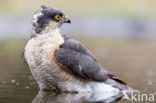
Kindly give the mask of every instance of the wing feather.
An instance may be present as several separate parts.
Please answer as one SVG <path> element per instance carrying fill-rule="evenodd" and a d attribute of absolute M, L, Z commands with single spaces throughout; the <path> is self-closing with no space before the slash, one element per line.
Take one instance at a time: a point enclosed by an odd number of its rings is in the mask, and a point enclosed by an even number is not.
<path fill-rule="evenodd" d="M 79 42 L 72 39 L 66 38 L 66 39 L 63 45 L 61 45 L 59 50 L 55 51 L 54 55 L 56 60 L 60 66 L 62 66 L 64 69 L 69 70 L 76 75 L 84 79 L 101 82 L 105 82 L 112 85 L 113 86 L 121 89 L 123 88 L 127 88 L 126 85 L 126 83 L 119 79 L 115 76 L 111 74 L 100 65 L 92 54 L 91 52 L 90 52 L 81 44 Z"/>

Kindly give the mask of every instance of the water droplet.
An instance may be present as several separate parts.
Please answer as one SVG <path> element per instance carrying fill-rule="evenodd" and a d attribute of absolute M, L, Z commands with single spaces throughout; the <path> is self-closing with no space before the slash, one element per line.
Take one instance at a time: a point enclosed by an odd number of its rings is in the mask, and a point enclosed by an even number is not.
<path fill-rule="evenodd" d="M 14 83 L 17 81 L 13 79 L 12 78 L 11 82 Z"/>
<path fill-rule="evenodd" d="M 29 89 L 31 87 L 27 86 L 26 85 L 26 89 Z"/>

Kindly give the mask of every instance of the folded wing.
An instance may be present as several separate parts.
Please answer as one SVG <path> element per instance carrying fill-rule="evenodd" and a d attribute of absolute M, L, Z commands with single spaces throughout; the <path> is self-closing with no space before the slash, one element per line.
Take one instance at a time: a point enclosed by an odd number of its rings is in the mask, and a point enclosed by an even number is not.
<path fill-rule="evenodd" d="M 76 75 L 84 79 L 94 81 L 101 82 L 105 82 L 112 85 L 113 86 L 122 89 L 122 86 L 117 87 L 119 86 L 117 85 L 122 85 L 126 86 L 126 83 L 125 83 L 119 79 L 115 76 L 111 74 L 107 71 L 100 65 L 92 54 L 81 44 L 79 42 L 69 38 L 67 40 L 66 38 L 64 44 L 60 46 L 59 50 L 57 50 L 54 54 L 55 57 L 58 64 L 59 65 L 63 68 L 70 71 Z"/>

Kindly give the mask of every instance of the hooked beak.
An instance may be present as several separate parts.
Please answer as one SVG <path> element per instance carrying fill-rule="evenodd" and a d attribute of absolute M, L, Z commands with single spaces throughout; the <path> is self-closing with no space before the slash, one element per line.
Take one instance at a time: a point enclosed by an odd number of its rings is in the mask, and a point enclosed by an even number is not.
<path fill-rule="evenodd" d="M 70 23 L 71 25 L 71 20 L 66 16 L 64 16 L 64 23 Z"/>

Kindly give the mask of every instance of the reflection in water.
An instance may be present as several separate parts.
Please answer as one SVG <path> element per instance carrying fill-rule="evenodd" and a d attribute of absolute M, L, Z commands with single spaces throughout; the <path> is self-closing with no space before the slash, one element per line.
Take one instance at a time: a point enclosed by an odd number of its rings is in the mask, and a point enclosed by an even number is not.
<path fill-rule="evenodd" d="M 37 95 L 32 102 L 33 103 L 115 103 L 120 100 L 121 100 L 121 99 L 123 96 L 123 94 L 121 93 L 114 96 L 109 97 L 109 94 L 107 93 L 57 93 L 49 92 L 39 91 Z"/>

